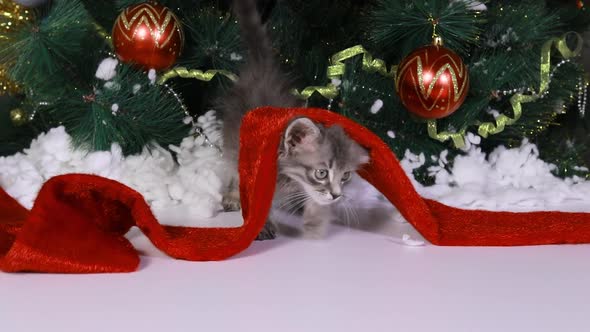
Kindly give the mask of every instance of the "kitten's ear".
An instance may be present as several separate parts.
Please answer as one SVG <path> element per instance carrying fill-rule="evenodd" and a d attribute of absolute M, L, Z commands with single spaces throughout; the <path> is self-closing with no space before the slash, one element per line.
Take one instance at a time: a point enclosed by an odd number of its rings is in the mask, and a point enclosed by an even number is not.
<path fill-rule="evenodd" d="M 356 157 L 358 166 L 369 163 L 370 161 L 370 155 L 369 151 L 365 148 L 359 145 L 358 143 L 354 142 L 352 146 L 351 147 L 351 155 Z"/>
<path fill-rule="evenodd" d="M 362 148 L 360 155 L 359 156 L 359 164 L 366 164 L 370 162 L 370 158 L 369 153 L 366 149 Z"/>
<path fill-rule="evenodd" d="M 309 152 L 315 150 L 317 146 L 316 142 L 321 135 L 320 128 L 309 119 L 310 118 L 299 118 L 291 122 L 285 132 L 284 141 L 284 147 L 286 152 Z"/>

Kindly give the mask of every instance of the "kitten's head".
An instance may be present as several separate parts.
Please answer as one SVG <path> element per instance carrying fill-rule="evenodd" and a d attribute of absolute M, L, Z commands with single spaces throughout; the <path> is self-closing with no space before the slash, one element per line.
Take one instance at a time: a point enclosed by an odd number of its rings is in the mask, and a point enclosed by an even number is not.
<path fill-rule="evenodd" d="M 343 196 L 343 189 L 350 180 L 356 170 L 362 165 L 369 161 L 369 153 L 357 143 L 346 135 L 342 127 L 335 125 L 327 128 L 313 122 L 308 118 L 297 118 L 291 122 L 284 134 L 279 161 L 280 172 L 298 182 L 303 188 L 309 197 L 319 204 L 326 205 L 337 201 Z"/>

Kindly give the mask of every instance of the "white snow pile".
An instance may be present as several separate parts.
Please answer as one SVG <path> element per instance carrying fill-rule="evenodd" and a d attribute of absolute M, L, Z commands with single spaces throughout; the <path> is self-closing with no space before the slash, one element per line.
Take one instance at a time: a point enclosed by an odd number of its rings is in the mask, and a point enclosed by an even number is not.
<path fill-rule="evenodd" d="M 384 104 L 382 100 L 377 98 L 370 108 L 370 112 L 373 114 L 377 114 L 382 108 Z"/>
<path fill-rule="evenodd" d="M 479 1 L 471 0 L 452 0 L 451 3 L 451 4 L 457 2 L 462 2 L 466 3 L 467 9 L 475 11 L 487 11 L 487 6 L 483 3 Z"/>
<path fill-rule="evenodd" d="M 221 209 L 222 191 L 226 172 L 219 150 L 200 136 L 185 138 L 180 145 L 168 147 L 172 153 L 161 147 L 145 150 L 141 154 L 124 157 L 119 146 L 114 144 L 110 151 L 94 152 L 85 152 L 73 149 L 71 139 L 61 126 L 41 135 L 23 152 L 7 157 L 0 157 L 0 186 L 27 208 L 31 207 L 40 188 L 47 179 L 59 174 L 76 173 L 96 174 L 122 182 L 141 193 L 149 203 L 158 218 L 164 216 L 167 224 L 194 226 L 237 226 L 242 222 L 239 214 L 222 214 L 213 219 Z M 438 156 L 428 157 L 439 164 L 428 169 L 437 181 L 434 185 L 425 188 L 412 177 L 412 170 L 424 165 L 427 157 L 406 152 L 401 164 L 420 194 L 452 206 L 470 209 L 517 211 L 552 210 L 571 211 L 590 211 L 590 182 L 577 178 L 560 179 L 551 173 L 555 166 L 541 161 L 536 146 L 524 140 L 520 147 L 509 149 L 501 147 L 486 157 L 479 147 L 477 137 L 471 137 L 466 155 L 455 158 L 453 168 L 449 169 L 446 150 Z M 221 145 L 220 122 L 212 111 L 199 118 L 198 123 L 213 144 Z M 363 181 L 354 190 L 355 206 L 364 208 L 376 202 L 377 191 Z M 178 162 L 173 161 L 173 152 Z"/>
<path fill-rule="evenodd" d="M 213 144 L 219 143 L 220 137 L 219 130 L 220 124 L 212 111 L 199 118 L 198 124 L 209 138 L 210 142 L 206 142 L 204 136 L 190 136 L 185 138 L 179 146 L 169 147 L 176 155 L 178 163 L 174 161 L 172 154 L 158 145 L 150 151 L 146 148 L 141 154 L 124 157 L 119 145 L 113 144 L 110 151 L 84 152 L 73 148 L 70 137 L 63 127 L 54 128 L 35 139 L 29 148 L 20 153 L 7 157 L 0 157 L 0 185 L 24 206 L 30 209 L 39 190 L 45 181 L 56 175 L 71 173 L 80 173 L 95 174 L 119 181 L 136 190 L 143 195 L 157 215 L 159 210 L 173 209 L 185 211 L 188 215 L 198 217 L 213 217 L 221 208 L 221 197 L 223 165 L 220 152 Z"/>
<path fill-rule="evenodd" d="M 107 58 L 103 59 L 99 65 L 95 74 L 96 77 L 103 80 L 108 81 L 112 80 L 116 75 L 116 67 L 117 67 L 119 63 L 117 59 L 108 57 L 110 58 Z"/>
<path fill-rule="evenodd" d="M 412 176 L 411 179 L 417 190 L 422 196 L 437 200 L 448 205 L 469 209 L 478 209 L 500 211 L 530 211 L 551 210 L 584 212 L 590 210 L 590 182 L 576 177 L 563 179 L 554 176 L 551 172 L 556 166 L 540 160 L 537 147 L 525 140 L 520 147 L 509 149 L 502 147 L 497 148 L 487 157 L 476 144 L 471 144 L 465 156 L 455 157 L 453 168 L 449 171 L 447 166 L 446 151 L 432 158 L 438 162 L 438 166 L 431 166 L 428 171 L 436 178 L 435 185 L 426 187 L 417 182 Z M 425 163 L 425 155 L 416 155 L 407 151 L 405 157 L 401 162 L 404 169 L 408 174 Z"/>

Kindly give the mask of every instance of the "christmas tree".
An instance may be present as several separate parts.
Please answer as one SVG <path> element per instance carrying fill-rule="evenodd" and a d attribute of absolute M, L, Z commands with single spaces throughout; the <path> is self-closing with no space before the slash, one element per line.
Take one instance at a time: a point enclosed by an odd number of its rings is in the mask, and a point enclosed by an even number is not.
<path fill-rule="evenodd" d="M 428 169 L 463 153 L 474 142 L 486 153 L 500 146 L 518 146 L 525 139 L 536 144 L 543 159 L 556 165 L 553 171 L 557 176 L 588 176 L 586 99 L 587 79 L 578 57 L 582 43 L 581 35 L 590 23 L 590 16 L 583 1 L 489 1 L 324 0 L 260 1 L 259 7 L 285 71 L 296 80 L 294 92 L 310 106 L 322 108 L 345 115 L 376 132 L 400 158 L 409 152 L 425 160 L 413 173 L 425 185 L 434 181 Z M 176 146 L 195 131 L 193 119 L 210 111 L 214 101 L 239 75 L 238 69 L 246 60 L 230 1 L 196 1 L 162 0 L 157 3 L 128 0 L 93 1 L 69 0 L 23 1 L 0 0 L 0 155 L 11 155 L 28 147 L 32 139 L 54 127 L 63 126 L 78 147 L 86 151 L 108 150 L 116 142 L 128 156 L 147 148 Z M 145 33 L 144 39 L 133 37 Z"/>
<path fill-rule="evenodd" d="M 0 0 L 0 213 L 0 247 L 9 249 L 0 267 L 3 271 L 84 272 L 133 271 L 139 260 L 122 235 L 135 225 L 162 251 L 174 257 L 192 260 L 221 260 L 248 248 L 275 211 L 280 223 L 289 222 L 284 206 L 273 206 L 281 138 L 294 117 L 305 116 L 325 126 L 340 125 L 351 139 L 369 150 L 370 160 L 352 176 L 331 217 L 315 209 L 314 217 L 370 228 L 377 221 L 405 220 L 429 242 L 442 245 L 501 246 L 590 242 L 590 191 L 588 151 L 587 79 L 584 68 L 583 43 L 590 20 L 584 1 L 548 1 L 377 0 L 257 1 L 259 13 L 273 41 L 272 53 L 293 82 L 292 93 L 308 107 L 293 109 L 263 107 L 245 116 L 240 135 L 240 213 L 222 213 L 229 171 L 223 156 L 222 125 L 215 112 L 216 98 L 226 95 L 248 61 L 238 22 L 231 10 L 236 1 L 34 0 Z M 408 245 L 424 244 L 405 233 L 399 240 Z"/>

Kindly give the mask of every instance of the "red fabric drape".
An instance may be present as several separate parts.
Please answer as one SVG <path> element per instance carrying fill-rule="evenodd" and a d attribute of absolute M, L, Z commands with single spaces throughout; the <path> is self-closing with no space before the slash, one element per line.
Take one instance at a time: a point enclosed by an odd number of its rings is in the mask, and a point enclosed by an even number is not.
<path fill-rule="evenodd" d="M 137 226 L 162 251 L 175 258 L 198 261 L 207 260 L 222 260 L 245 250 L 252 242 L 263 226 L 271 205 L 277 171 L 277 154 L 282 134 L 290 120 L 296 117 L 305 116 L 325 125 L 341 125 L 352 138 L 370 151 L 371 161 L 359 173 L 387 197 L 410 223 L 430 242 L 439 245 L 488 246 L 507 246 L 590 242 L 590 213 L 542 212 L 516 213 L 457 209 L 420 197 L 405 174 L 393 153 L 376 135 L 360 125 L 344 117 L 322 109 L 285 109 L 265 107 L 250 112 L 243 120 L 239 164 L 242 211 L 244 218 L 244 226 L 233 228 L 198 228 L 163 226 L 158 223 L 141 195 L 120 183 L 93 175 L 71 174 L 54 177 L 44 184 L 31 211 L 27 210 L 0 189 L 0 269 L 7 272 L 24 271 L 70 273 L 124 272 L 136 270 L 139 262 L 138 254 L 124 236 L 131 226 Z"/>

